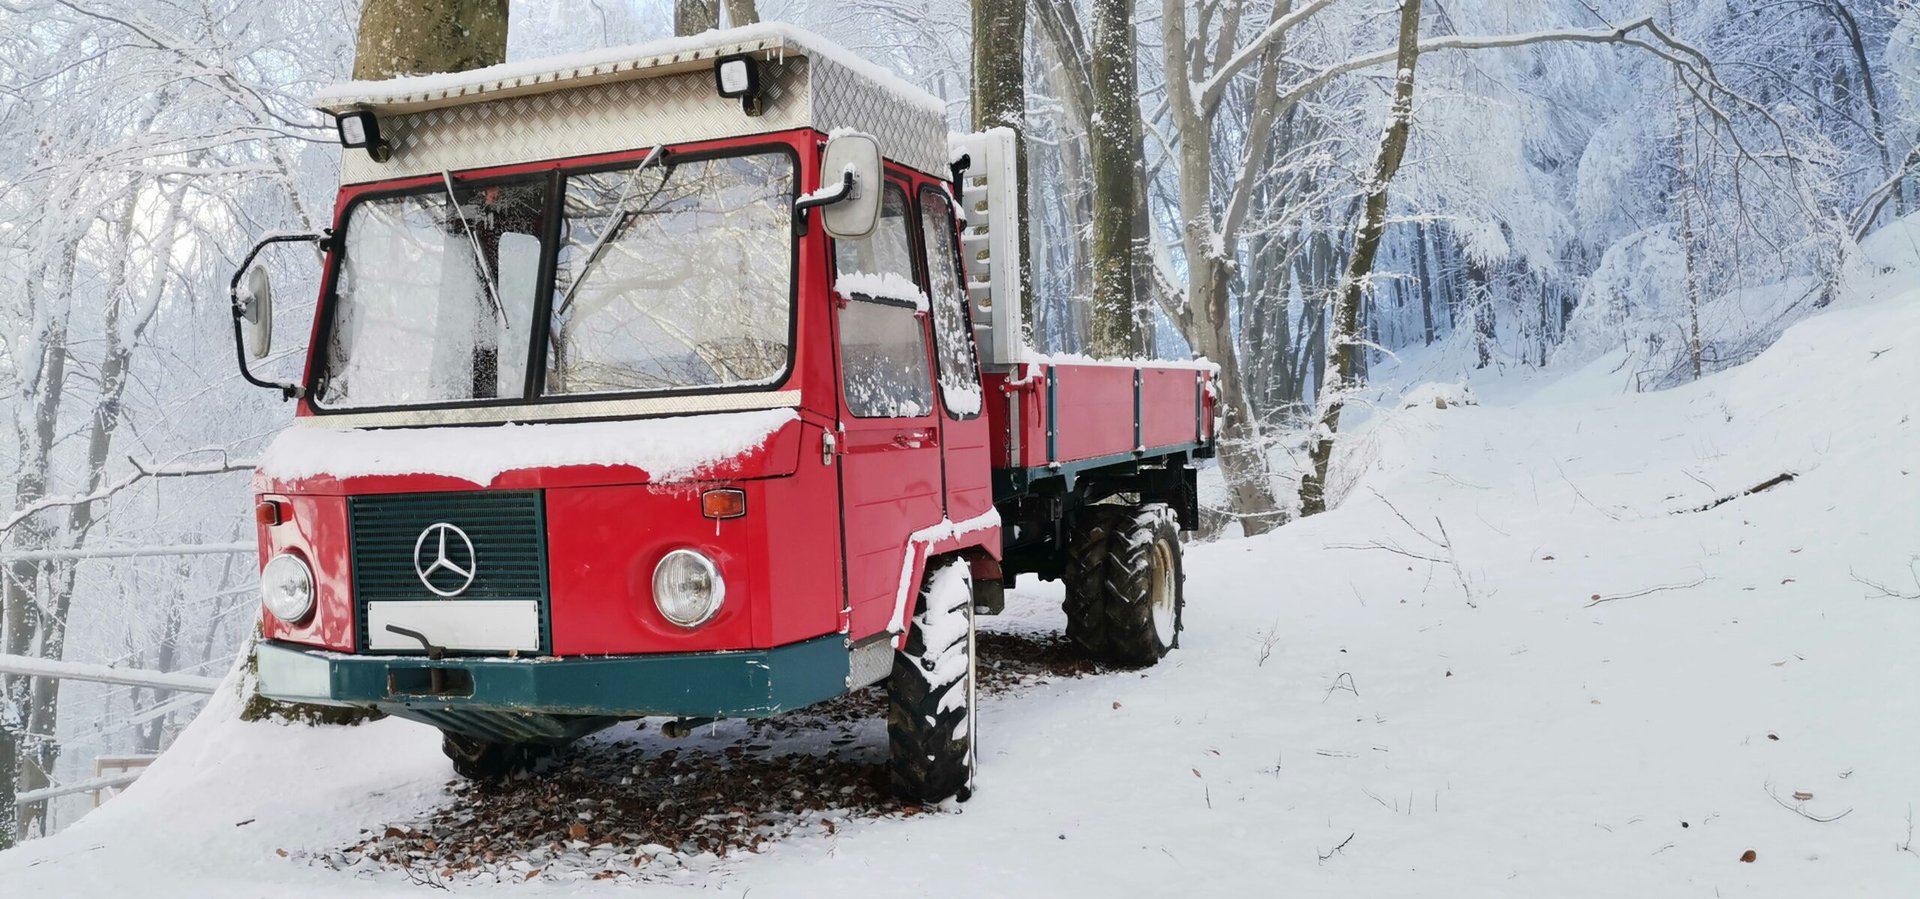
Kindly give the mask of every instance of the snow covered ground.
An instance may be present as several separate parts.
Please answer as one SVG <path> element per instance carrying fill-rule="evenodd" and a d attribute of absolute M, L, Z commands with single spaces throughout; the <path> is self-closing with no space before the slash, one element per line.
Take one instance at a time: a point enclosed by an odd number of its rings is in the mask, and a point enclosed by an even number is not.
<path fill-rule="evenodd" d="M 1348 448 L 1354 487 L 1342 508 L 1263 537 L 1191 548 L 1183 646 L 1155 670 L 1055 681 L 983 705 L 981 791 L 955 813 L 862 820 L 803 832 L 677 881 L 691 895 L 809 896 L 867 881 L 904 895 L 1774 896 L 1920 896 L 1920 847 L 1912 846 L 1920 797 L 1920 652 L 1920 398 L 1920 296 L 1909 273 L 1867 271 L 1845 301 L 1797 326 L 1757 361 L 1676 391 L 1633 395 L 1612 357 L 1556 380 L 1475 382 L 1478 404 L 1379 411 Z M 360 828 L 419 818 L 446 801 L 449 773 L 430 730 L 395 720 L 347 730 L 237 724 L 231 701 L 217 701 L 138 785 L 65 832 L 0 855 L 0 894 L 24 896 L 257 896 L 420 895 L 399 873 L 340 874 L 301 858 L 353 843 Z M 1056 587 L 1023 583 L 1004 628 L 1058 625 Z M 466 890 L 531 895 L 627 890 L 631 885 L 535 880 Z M 1793 480 L 1694 512 L 1787 473 Z"/>

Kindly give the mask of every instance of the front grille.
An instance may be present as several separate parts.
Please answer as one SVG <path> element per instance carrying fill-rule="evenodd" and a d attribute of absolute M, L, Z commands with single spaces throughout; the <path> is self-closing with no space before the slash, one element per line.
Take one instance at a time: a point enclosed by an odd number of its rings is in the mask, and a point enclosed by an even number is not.
<path fill-rule="evenodd" d="M 367 603 L 380 601 L 457 599 L 464 600 L 539 600 L 542 653 L 550 647 L 543 499 L 540 491 L 483 491 L 356 496 L 349 500 L 354 601 L 358 646 L 367 647 Z M 451 598 L 429 590 L 416 569 L 415 549 L 425 531 L 437 524 L 451 525 L 466 535 L 473 548 L 473 580 Z M 434 573 L 435 585 L 451 592 L 464 579 L 444 569 Z M 428 567 L 437 558 L 438 530 L 421 545 L 422 558 Z M 464 556 L 464 545 L 449 532 L 450 556 Z"/>

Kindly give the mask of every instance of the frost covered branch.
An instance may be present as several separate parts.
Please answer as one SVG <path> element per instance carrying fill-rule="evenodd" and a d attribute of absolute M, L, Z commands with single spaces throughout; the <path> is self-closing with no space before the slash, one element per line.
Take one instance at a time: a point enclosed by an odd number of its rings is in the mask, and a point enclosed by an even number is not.
<path fill-rule="evenodd" d="M 203 476 L 248 471 L 255 467 L 252 460 L 233 460 L 197 465 L 168 465 L 154 466 L 136 459 L 128 458 L 135 470 L 86 494 L 44 497 L 17 509 L 0 524 L 0 539 L 4 537 L 16 527 L 40 512 L 56 508 L 84 506 L 106 499 L 148 478 L 170 478 Z"/>

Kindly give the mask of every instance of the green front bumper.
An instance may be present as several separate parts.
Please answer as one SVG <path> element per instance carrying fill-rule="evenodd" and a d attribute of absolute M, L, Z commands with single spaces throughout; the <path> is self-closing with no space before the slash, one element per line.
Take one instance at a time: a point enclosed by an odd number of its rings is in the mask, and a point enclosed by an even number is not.
<path fill-rule="evenodd" d="M 851 655 L 842 635 L 832 635 L 768 650 L 536 659 L 489 657 L 461 657 L 432 660 L 417 656 L 353 655 L 266 641 L 256 646 L 259 692 L 268 698 L 292 702 L 369 707 L 482 738 L 505 740 L 566 740 L 619 719 L 652 716 L 717 718 L 770 716 L 847 693 Z"/>

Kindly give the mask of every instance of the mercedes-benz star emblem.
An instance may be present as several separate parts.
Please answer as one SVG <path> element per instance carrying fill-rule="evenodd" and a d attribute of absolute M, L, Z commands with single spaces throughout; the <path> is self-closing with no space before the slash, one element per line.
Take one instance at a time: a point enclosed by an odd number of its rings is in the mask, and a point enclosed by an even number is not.
<path fill-rule="evenodd" d="M 416 572 L 423 585 L 431 592 L 442 597 L 454 597 L 464 592 L 475 579 L 477 556 L 472 542 L 462 529 L 449 523 L 437 522 L 423 530 L 416 541 L 413 557 Z M 448 575 L 441 577 L 441 583 L 458 582 L 449 589 L 437 584 L 433 575 L 444 570 Z M 449 541 L 449 536 L 457 538 L 457 542 Z"/>

